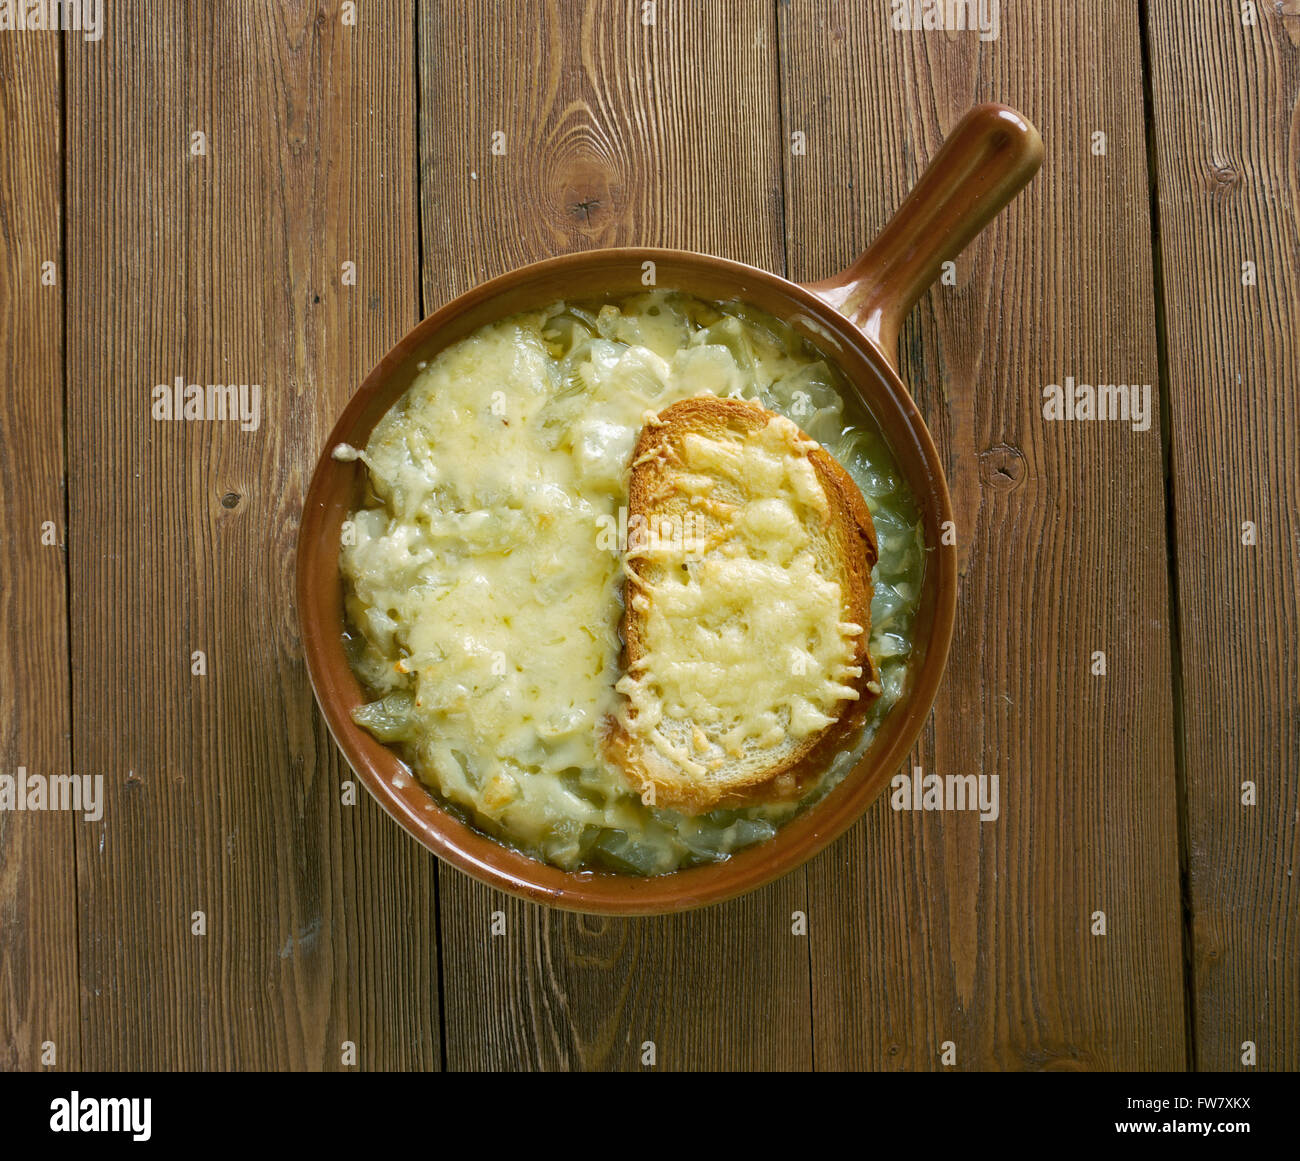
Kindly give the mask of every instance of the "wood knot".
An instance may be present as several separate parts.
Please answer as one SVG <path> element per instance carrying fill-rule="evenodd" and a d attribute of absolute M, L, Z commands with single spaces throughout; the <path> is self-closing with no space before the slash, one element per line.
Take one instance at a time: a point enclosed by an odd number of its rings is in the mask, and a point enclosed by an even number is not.
<path fill-rule="evenodd" d="M 1212 164 L 1208 172 L 1207 189 L 1216 200 L 1221 200 L 1231 195 L 1242 183 L 1242 177 L 1234 168 L 1226 164 Z"/>
<path fill-rule="evenodd" d="M 633 929 L 626 924 L 617 923 L 606 916 L 576 915 L 566 920 L 561 928 L 565 955 L 569 963 L 575 966 L 603 971 L 616 971 L 624 956 Z"/>
<path fill-rule="evenodd" d="M 626 161 L 617 139 L 604 131 L 586 109 L 575 109 L 540 146 L 549 163 L 539 176 L 550 226 L 561 245 L 613 244 L 622 225 L 626 225 Z"/>
<path fill-rule="evenodd" d="M 584 231 L 598 229 L 604 226 L 612 208 L 613 198 L 608 173 L 592 159 L 580 159 L 574 158 L 556 175 L 557 199 L 571 228 L 575 226 Z"/>
<path fill-rule="evenodd" d="M 1088 1050 L 1075 1045 L 1064 1044 L 1056 1045 L 1048 1044 L 1021 1050 L 1021 1067 L 1024 1071 L 1041 1072 L 1082 1071 L 1095 1071 L 1099 1064 Z"/>
<path fill-rule="evenodd" d="M 580 914 L 576 917 L 578 931 L 584 936 L 592 938 L 601 938 L 609 933 L 611 926 L 609 919 L 604 916 Z"/>
<path fill-rule="evenodd" d="M 1026 474 L 1026 469 L 1023 454 L 1016 448 L 1006 444 L 997 444 L 980 453 L 979 460 L 981 481 L 989 488 L 1000 491 L 1009 492 L 1020 486 Z"/>

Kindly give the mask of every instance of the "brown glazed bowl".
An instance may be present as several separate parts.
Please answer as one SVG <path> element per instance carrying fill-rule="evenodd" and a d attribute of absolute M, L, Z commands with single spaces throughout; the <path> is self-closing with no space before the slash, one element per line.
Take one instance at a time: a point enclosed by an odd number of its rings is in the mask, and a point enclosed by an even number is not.
<path fill-rule="evenodd" d="M 797 867 L 842 834 L 887 786 L 925 723 L 942 676 L 953 629 L 957 589 L 956 554 L 940 546 L 943 525 L 953 518 L 944 474 L 926 426 L 899 375 L 895 352 L 901 323 L 941 269 L 1022 189 L 1040 166 L 1044 148 L 1035 127 L 1011 108 L 989 104 L 974 108 L 956 127 L 894 218 L 855 264 L 830 279 L 806 286 L 737 262 L 690 252 L 643 248 L 604 249 L 552 258 L 498 277 L 456 298 L 416 326 L 370 374 L 332 430 L 310 484 L 299 534 L 296 591 L 306 662 L 321 710 L 349 764 L 388 813 L 432 852 L 487 884 L 530 900 L 572 910 L 632 915 L 672 912 L 715 903 L 758 887 Z M 437 802 L 393 752 L 353 722 L 350 711 L 367 700 L 345 657 L 343 591 L 339 562 L 341 525 L 362 497 L 365 468 L 330 458 L 337 443 L 365 447 L 374 425 L 411 385 L 421 363 L 488 323 L 565 298 L 640 292 L 646 262 L 654 262 L 656 285 L 715 300 L 741 299 L 786 320 L 834 359 L 882 429 L 923 515 L 927 560 L 907 687 L 855 768 L 828 796 L 784 825 L 773 838 L 717 863 L 647 878 L 595 871 L 566 872 L 509 848 L 470 827 Z"/>

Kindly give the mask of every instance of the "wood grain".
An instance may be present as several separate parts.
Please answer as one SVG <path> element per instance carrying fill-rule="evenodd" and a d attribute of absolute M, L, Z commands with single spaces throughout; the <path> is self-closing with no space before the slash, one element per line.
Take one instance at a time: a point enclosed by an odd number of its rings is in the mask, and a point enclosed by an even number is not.
<path fill-rule="evenodd" d="M 439 1056 L 434 870 L 362 792 L 355 807 L 341 804 L 342 763 L 313 707 L 290 598 L 296 527 L 309 473 L 333 420 L 358 381 L 418 317 L 412 16 L 409 5 L 370 8 L 355 28 L 313 4 L 263 4 L 233 12 L 169 2 L 142 12 L 116 8 L 99 44 L 68 41 L 70 406 L 75 764 L 107 775 L 111 789 L 101 845 L 79 851 L 79 895 L 86 1066 L 96 1068 L 345 1068 L 343 1043 L 354 1043 L 356 1067 L 436 1067 Z M 262 406 L 256 431 L 228 421 L 168 422 L 151 419 L 151 389 L 180 375 L 185 383 L 259 384 Z M 192 674 L 193 651 L 206 653 L 206 677 Z M 205 912 L 207 935 L 193 935 L 192 914 Z M 206 133 L 206 154 L 193 154 L 194 132 Z M 355 263 L 356 285 L 343 283 L 344 262 Z"/>
<path fill-rule="evenodd" d="M 1208 7 L 1193 18 L 1179 5 L 1153 0 L 1148 11 L 1157 165 L 1176 532 L 1197 1066 L 1205 1070 L 1300 1069 L 1300 886 L 1296 879 L 1300 786 L 1300 666 L 1296 651 L 1300 581 L 1299 352 L 1300 303 L 1300 5 L 1259 4 L 1256 25 L 1243 25 L 1237 6 Z M 1244 783 L 1255 786 L 1256 806 L 1243 806 Z M 1242 543 L 1245 523 L 1254 525 L 1256 544 Z M 1243 1064 L 1247 1041 L 1255 1045 L 1255 1064 Z M 1247 261 L 1255 265 L 1255 285 L 1244 285 Z"/>
<path fill-rule="evenodd" d="M 0 233 L 0 501 L 0 634 L 6 663 L 0 666 L 0 774 L 14 777 L 20 767 L 41 778 L 82 772 L 70 768 L 64 488 L 63 315 L 64 278 L 61 225 L 62 153 L 58 40 L 47 36 L 0 36 Z M 54 1068 L 77 1068 L 81 1064 L 75 894 L 75 843 L 89 841 L 97 826 L 70 812 L 4 813 L 0 823 L 0 1071 L 40 1068 L 47 1043 L 53 1045 Z M 52 262 L 53 285 L 43 285 L 43 265 Z"/>
<path fill-rule="evenodd" d="M 770 5 L 658 3 L 653 26 L 642 24 L 643 5 L 614 0 L 501 5 L 479 0 L 450 10 L 430 3 L 421 7 L 421 184 L 426 312 L 483 279 L 524 263 L 575 249 L 630 243 L 706 250 L 779 271 L 783 264 L 774 15 Z M 654 1042 L 656 1068 L 804 1067 L 811 1062 L 806 938 L 791 935 L 791 913 L 807 906 L 799 874 L 741 901 L 684 917 L 646 920 L 597 919 L 563 915 L 509 900 L 445 869 L 442 873 L 447 1065 L 459 1068 L 642 1068 L 642 1044 Z M 491 936 L 491 914 L 505 914 L 506 935 Z M 504 154 L 492 154 L 493 133 L 503 133 Z"/>
<path fill-rule="evenodd" d="M 1045 422 L 1042 386 L 1063 381 L 1145 383 L 1158 387 L 1143 125 L 1142 67 L 1137 17 L 1083 6 L 1056 7 L 1050 19 L 1004 4 L 999 38 L 986 42 L 970 32 L 895 32 L 886 8 L 820 0 L 780 8 L 785 129 L 806 133 L 807 155 L 787 158 L 788 245 L 792 277 L 813 280 L 846 266 L 880 228 L 964 110 L 994 98 L 1020 108 L 1043 132 L 1048 158 L 1033 186 L 956 263 L 956 285 L 934 288 L 903 330 L 903 369 L 945 461 L 956 514 L 961 580 L 955 641 L 932 720 L 909 764 L 928 773 L 999 776 L 1002 817 L 893 813 L 884 802 L 810 868 L 814 1033 L 818 1068 L 939 1069 L 944 1045 L 951 1042 L 957 1069 L 1181 1069 L 1185 1051 L 1164 505 L 1159 424 L 1142 434 L 1121 423 Z M 1090 675 L 1093 651 L 1105 652 L 1107 677 Z M 1106 935 L 1089 934 L 1094 911 L 1106 913 Z M 1105 156 L 1090 152 L 1096 129 L 1108 135 Z"/>

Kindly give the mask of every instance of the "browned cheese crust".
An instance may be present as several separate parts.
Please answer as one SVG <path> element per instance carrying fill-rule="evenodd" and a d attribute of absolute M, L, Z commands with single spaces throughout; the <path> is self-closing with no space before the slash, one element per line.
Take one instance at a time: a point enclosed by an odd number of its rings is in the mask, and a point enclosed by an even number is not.
<path fill-rule="evenodd" d="M 842 466 L 819 445 L 806 452 L 826 495 L 829 511 L 823 527 L 812 531 L 823 550 L 816 555 L 833 560 L 843 608 L 842 620 L 862 626 L 851 665 L 861 668 L 861 676 L 845 681 L 860 692 L 857 700 L 845 699 L 836 722 L 783 750 L 771 765 L 758 771 L 747 771 L 720 789 L 716 780 L 683 786 L 679 780 L 666 784 L 638 754 L 639 743 L 616 721 L 610 722 L 605 741 L 607 754 L 643 794 L 652 786 L 654 803 L 693 814 L 717 808 L 796 800 L 825 770 L 837 751 L 849 745 L 870 704 L 880 694 L 879 674 L 868 650 L 872 588 L 871 571 L 877 559 L 877 539 L 869 510 L 857 486 Z M 629 523 L 639 515 L 648 521 L 664 516 L 680 518 L 690 508 L 707 510 L 708 500 L 686 495 L 675 482 L 683 474 L 682 441 L 687 434 L 744 439 L 762 430 L 776 416 L 755 403 L 703 396 L 671 404 L 643 427 L 633 453 L 629 485 Z M 653 583 L 654 564 L 632 555 L 629 559 L 622 624 L 624 672 L 633 672 L 646 653 L 643 616 L 635 610 L 633 597 L 641 581 Z"/>

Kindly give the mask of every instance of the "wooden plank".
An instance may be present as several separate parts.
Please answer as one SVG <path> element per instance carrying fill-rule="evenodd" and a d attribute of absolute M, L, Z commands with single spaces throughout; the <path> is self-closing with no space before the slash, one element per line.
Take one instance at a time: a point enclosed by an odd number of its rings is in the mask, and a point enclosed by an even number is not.
<path fill-rule="evenodd" d="M 241 17 L 171 1 L 144 12 L 116 8 L 98 44 L 68 40 L 70 407 L 75 755 L 78 769 L 103 771 L 111 785 L 102 843 L 78 861 L 86 1066 L 96 1068 L 345 1068 L 344 1042 L 355 1044 L 357 1067 L 433 1067 L 439 1059 L 435 886 L 429 859 L 395 830 L 364 793 L 355 807 L 341 803 L 342 763 L 311 703 L 291 598 L 296 526 L 310 470 L 337 413 L 363 375 L 418 317 L 413 64 L 410 5 L 369 6 L 356 26 L 307 6 L 262 5 Z M 154 420 L 152 389 L 181 382 L 259 385 L 258 422 Z M 345 262 L 355 263 L 355 286 L 342 283 Z M 206 675 L 194 675 L 194 652 L 205 654 Z M 206 935 L 193 934 L 197 911 L 205 912 Z"/>
<path fill-rule="evenodd" d="M 1241 5 L 1208 6 L 1192 20 L 1182 5 L 1154 0 L 1148 14 L 1164 292 L 1176 536 L 1197 1066 L 1206 1070 L 1300 1069 L 1300 886 L 1295 877 L 1300 789 L 1300 666 L 1296 654 L 1300 576 L 1300 476 L 1295 452 L 1300 438 L 1300 307 L 1296 126 L 1300 111 L 1300 4 L 1254 4 L 1255 24 L 1246 24 Z M 1255 805 L 1244 805 L 1246 782 L 1254 785 Z"/>
<path fill-rule="evenodd" d="M 1128 424 L 1044 421 L 1042 387 L 1065 380 L 1152 384 L 1152 409 L 1158 392 L 1138 12 L 1086 5 L 1056 6 L 1050 20 L 1003 3 L 997 39 L 965 31 L 895 31 L 889 6 L 817 1 L 780 7 L 784 129 L 805 132 L 807 154 L 787 159 L 788 247 L 793 278 L 818 279 L 848 264 L 886 220 L 962 113 L 978 100 L 1002 100 L 1024 111 L 1043 133 L 1048 159 L 1030 191 L 956 262 L 956 285 L 934 288 L 903 331 L 903 372 L 938 443 L 953 494 L 962 577 L 953 653 L 931 722 L 909 763 L 929 773 L 999 776 L 1001 817 L 893 813 L 885 802 L 811 867 L 810 892 L 817 1067 L 916 1069 L 1181 1068 L 1186 1062 L 1162 462 L 1158 418 L 1140 434 Z M 1107 677 L 1091 676 L 1093 651 L 1105 652 Z M 1106 935 L 1090 935 L 1095 911 L 1105 912 Z M 1091 150 L 1095 130 L 1107 135 L 1104 156 Z"/>
<path fill-rule="evenodd" d="M 702 249 L 778 270 L 783 266 L 774 20 L 771 5 L 657 3 L 652 26 L 642 22 L 646 7 L 617 0 L 502 5 L 475 0 L 454 9 L 425 3 L 420 21 L 422 205 L 426 312 L 492 274 L 567 250 L 630 243 Z M 739 902 L 672 919 L 628 920 L 568 916 L 515 902 L 444 869 L 441 875 L 447 1065 L 460 1068 L 641 1068 L 641 1044 L 654 1041 L 658 1068 L 800 1067 L 810 1063 L 807 947 L 791 930 L 791 912 L 808 906 L 799 874 Z M 506 912 L 507 936 L 490 937 L 492 911 Z M 504 155 L 490 152 L 496 132 L 504 133 Z"/>
<path fill-rule="evenodd" d="M 35 778 L 84 772 L 70 769 L 65 544 L 63 354 L 63 260 L 60 215 L 62 156 L 58 38 L 36 35 L 0 36 L 0 242 L 0 448 L 0 634 L 7 662 L 0 669 L 0 775 L 16 777 L 20 767 Z M 77 834 L 87 843 L 97 826 L 69 812 L 13 813 L 5 809 L 0 820 L 0 1070 L 80 1067 L 75 859 Z"/>

